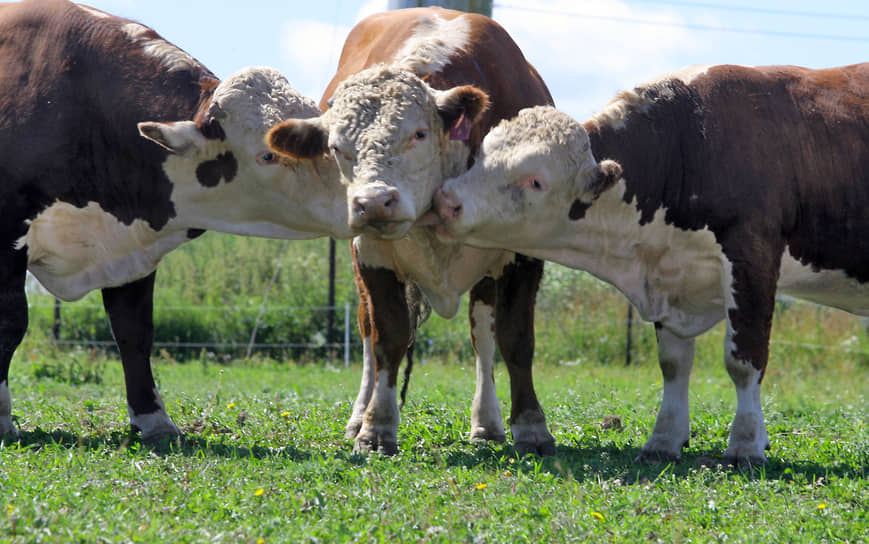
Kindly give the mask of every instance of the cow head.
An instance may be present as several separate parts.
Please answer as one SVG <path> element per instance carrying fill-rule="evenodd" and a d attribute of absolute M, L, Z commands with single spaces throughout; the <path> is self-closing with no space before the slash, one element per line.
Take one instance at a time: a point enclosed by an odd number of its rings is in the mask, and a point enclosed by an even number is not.
<path fill-rule="evenodd" d="M 330 102 L 330 109 L 320 118 L 313 120 L 288 119 L 270 133 L 269 144 L 277 153 L 297 159 L 331 152 L 339 166 L 343 183 L 347 186 L 349 224 L 355 231 L 389 239 L 403 237 L 420 215 L 429 209 L 434 192 L 447 176 L 462 172 L 468 157 L 468 146 L 461 140 L 468 140 L 471 129 L 487 106 L 488 96 L 472 86 L 457 87 L 444 91 L 435 90 L 408 70 L 380 65 L 363 71 L 345 80 L 336 90 Z"/>
<path fill-rule="evenodd" d="M 347 224 L 346 192 L 341 184 L 337 167 L 331 158 L 317 156 L 304 160 L 294 160 L 276 155 L 264 142 L 268 129 L 286 117 L 313 118 L 320 113 L 312 101 L 298 94 L 280 73 L 270 68 L 245 68 L 221 82 L 215 89 L 209 102 L 204 104 L 193 121 L 143 122 L 138 124 L 141 135 L 171 151 L 162 167 L 174 185 L 171 197 L 176 211 L 176 223 L 183 226 L 247 235 L 296 239 L 330 235 L 337 238 L 348 238 L 353 235 Z"/>
<path fill-rule="evenodd" d="M 614 161 L 606 160 L 598 164 L 592 154 L 587 133 L 578 122 L 548 105 L 521 110 L 515 118 L 503 121 L 485 136 L 477 162 L 471 169 L 457 178 L 449 179 L 435 195 L 434 208 L 443 223 L 438 226 L 440 234 L 450 238 L 458 238 L 471 245 L 511 249 L 548 247 L 547 243 L 558 239 L 556 233 L 571 222 L 579 219 L 586 208 L 621 176 L 621 166 Z"/>

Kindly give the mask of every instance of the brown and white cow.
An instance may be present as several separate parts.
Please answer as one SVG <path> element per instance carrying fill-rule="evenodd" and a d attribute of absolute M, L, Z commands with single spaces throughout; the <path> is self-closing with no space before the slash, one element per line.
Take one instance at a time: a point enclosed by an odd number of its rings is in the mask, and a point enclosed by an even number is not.
<path fill-rule="evenodd" d="M 484 141 L 480 159 L 470 171 L 448 182 L 435 201 L 447 232 L 477 246 L 507 248 L 588 271 L 620 289 L 645 319 L 656 323 L 659 360 L 664 382 L 662 403 L 653 432 L 639 458 L 678 458 L 690 435 L 688 396 L 695 337 L 726 318 L 724 360 L 737 392 L 737 406 L 725 458 L 732 461 L 762 463 L 769 445 L 759 393 L 768 358 L 768 347 L 776 291 L 866 316 L 869 310 L 869 63 L 823 70 L 783 66 L 758 67 L 722 66 L 695 67 L 619 94 L 606 109 L 582 125 L 551 108 L 526 110 L 491 131 Z M 596 164 L 593 156 L 617 160 Z"/>
<path fill-rule="evenodd" d="M 320 114 L 314 103 L 295 92 L 277 71 L 266 68 L 247 68 L 221 82 L 194 59 L 141 24 L 61 0 L 44 0 L 0 5 L 0 264 L 0 435 L 14 432 L 8 383 L 9 362 L 27 327 L 26 274 L 28 268 L 50 292 L 65 300 L 77 299 L 93 289 L 100 289 L 124 367 L 130 422 L 148 440 L 179 434 L 156 389 L 149 363 L 153 338 L 152 297 L 156 265 L 167 252 L 207 230 L 280 238 L 307 238 L 325 235 L 349 238 L 344 188 L 339 184 L 337 168 L 331 160 L 293 161 L 278 158 L 263 142 L 267 129 L 288 116 L 312 117 Z"/>
<path fill-rule="evenodd" d="M 505 434 L 492 376 L 496 344 L 506 362 L 512 385 L 511 431 L 517 451 L 554 454 L 554 442 L 533 388 L 531 368 L 534 345 L 533 322 L 534 301 L 542 271 L 542 262 L 502 250 L 482 250 L 455 243 L 440 243 L 429 229 L 411 227 L 430 206 L 433 194 L 446 177 L 457 175 L 468 167 L 483 135 L 500 119 L 514 116 L 523 107 L 553 103 L 545 84 L 503 28 L 485 16 L 434 8 L 391 11 L 360 21 L 347 38 L 336 74 L 322 99 L 323 117 L 310 121 L 290 120 L 274 130 L 272 141 L 276 150 L 294 157 L 311 157 L 330 152 L 339 163 L 343 182 L 347 185 L 350 224 L 363 234 L 353 240 L 353 257 L 360 297 L 359 321 L 364 341 L 365 371 L 347 430 L 348 437 L 356 437 L 355 449 L 396 452 L 399 415 L 396 399 L 397 368 L 414 339 L 417 313 L 406 298 L 406 286 L 417 285 L 437 314 L 449 318 L 457 313 L 461 295 L 471 289 L 470 321 L 477 366 L 477 385 L 471 413 L 471 438 L 504 440 Z"/>

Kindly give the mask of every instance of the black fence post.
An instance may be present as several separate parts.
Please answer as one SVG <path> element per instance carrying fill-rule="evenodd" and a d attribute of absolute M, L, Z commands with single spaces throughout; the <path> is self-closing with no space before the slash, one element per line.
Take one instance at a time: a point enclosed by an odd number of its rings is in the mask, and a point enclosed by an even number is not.
<path fill-rule="evenodd" d="M 55 298 L 54 305 L 54 319 L 52 327 L 52 334 L 55 341 L 60 340 L 61 316 L 61 301 L 57 298 Z"/>
<path fill-rule="evenodd" d="M 633 308 L 632 304 L 628 303 L 627 308 L 626 342 L 626 351 L 625 366 L 630 366 L 632 361 L 632 330 L 633 312 Z"/>

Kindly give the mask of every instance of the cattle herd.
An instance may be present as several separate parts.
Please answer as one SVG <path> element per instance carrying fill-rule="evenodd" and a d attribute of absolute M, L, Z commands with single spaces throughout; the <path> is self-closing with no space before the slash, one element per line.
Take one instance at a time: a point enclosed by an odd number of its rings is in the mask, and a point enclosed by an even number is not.
<path fill-rule="evenodd" d="M 0 6 L 0 302 L 0 435 L 15 433 L 7 370 L 28 325 L 25 277 L 28 270 L 53 294 L 68 301 L 100 288 L 124 369 L 130 423 L 148 442 L 181 436 L 155 386 L 149 360 L 153 339 L 152 299 L 156 266 L 166 253 L 208 230 L 269 238 L 300 239 L 322 236 L 349 239 L 360 302 L 357 322 L 363 338 L 364 376 L 345 431 L 358 451 L 397 452 L 397 374 L 427 307 L 447 318 L 457 314 L 461 295 L 470 291 L 470 328 L 477 369 L 470 428 L 471 439 L 505 441 L 506 435 L 492 377 L 496 348 L 505 360 L 511 383 L 510 430 L 517 453 L 555 454 L 555 444 L 533 386 L 534 305 L 545 259 L 589 272 L 618 288 L 646 319 L 655 323 L 663 393 L 657 421 L 638 459 L 678 459 L 690 435 L 688 398 L 695 337 L 725 319 L 724 361 L 738 398 L 725 460 L 761 464 L 769 445 L 760 400 L 776 292 L 869 316 L 869 63 L 817 71 L 795 67 L 698 66 L 672 73 L 620 94 L 583 124 L 556 110 L 543 80 L 502 27 L 487 17 L 436 8 L 415 8 L 374 15 L 357 24 L 346 40 L 338 68 L 318 107 L 269 67 L 246 68 L 221 81 L 192 57 L 139 23 L 63 0 L 29 0 Z"/>

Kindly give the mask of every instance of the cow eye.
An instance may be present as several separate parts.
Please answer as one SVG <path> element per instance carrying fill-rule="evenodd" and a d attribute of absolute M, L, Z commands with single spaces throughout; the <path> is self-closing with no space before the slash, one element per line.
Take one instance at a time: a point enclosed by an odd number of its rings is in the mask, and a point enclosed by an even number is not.
<path fill-rule="evenodd" d="M 543 185 L 541 181 L 536 178 L 535 178 L 531 181 L 531 185 L 533 189 L 537 190 L 541 190 L 543 189 Z"/>
<path fill-rule="evenodd" d="M 415 140 L 420 141 L 425 139 L 427 135 L 427 132 L 423 130 L 420 130 L 415 133 L 414 138 Z"/>
<path fill-rule="evenodd" d="M 273 152 L 269 151 L 263 151 L 257 155 L 256 160 L 257 164 L 266 165 L 274 164 L 278 162 L 278 158 Z"/>

